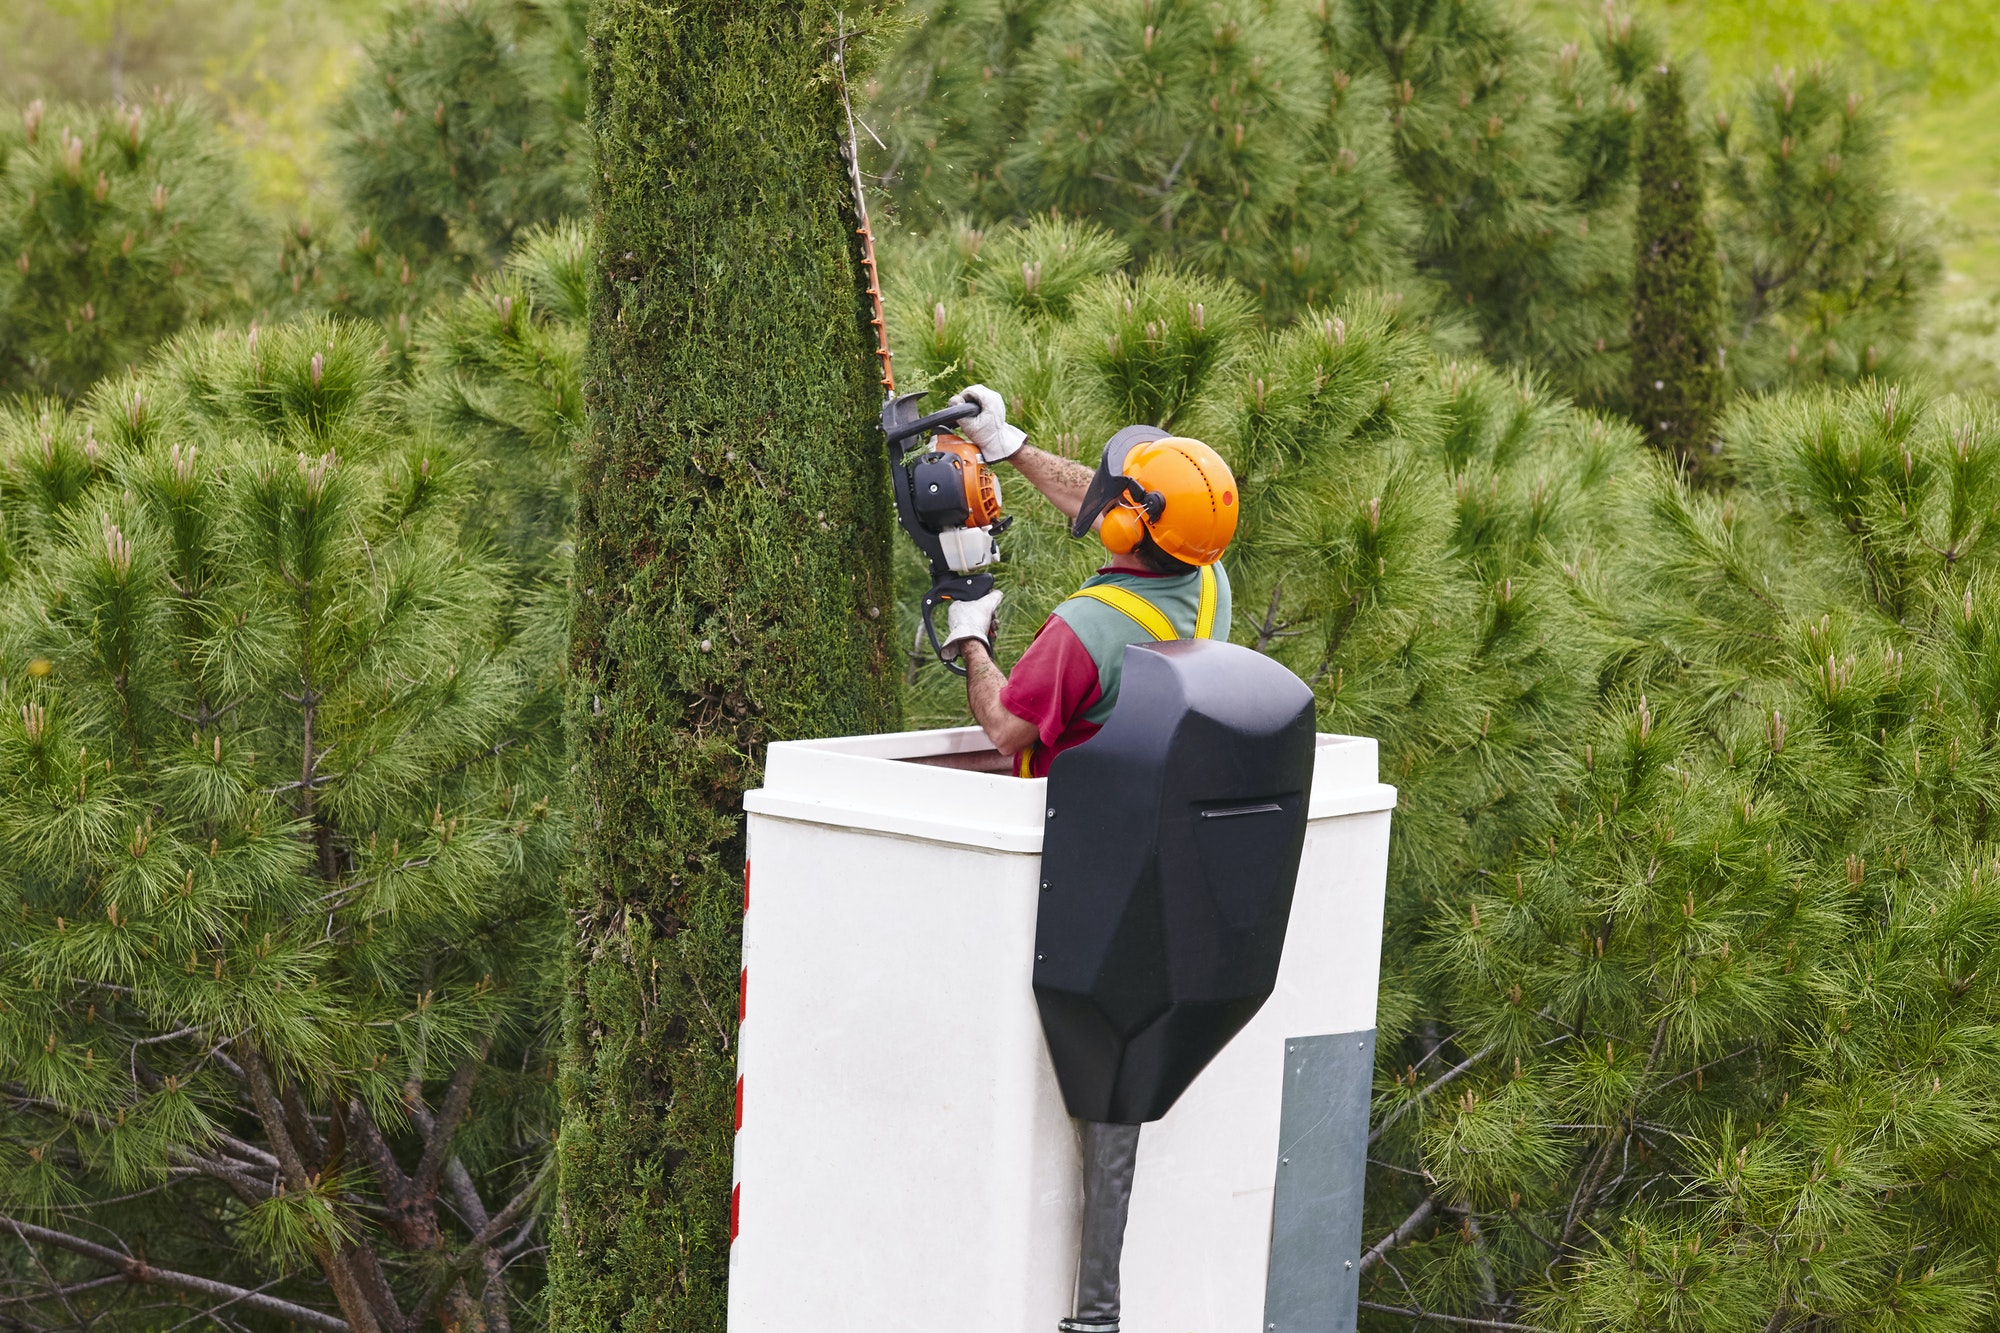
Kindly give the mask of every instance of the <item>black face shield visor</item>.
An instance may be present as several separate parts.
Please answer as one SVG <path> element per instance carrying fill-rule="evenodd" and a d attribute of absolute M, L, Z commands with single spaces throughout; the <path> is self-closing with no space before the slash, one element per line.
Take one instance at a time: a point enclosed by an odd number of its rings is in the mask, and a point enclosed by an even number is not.
<path fill-rule="evenodd" d="M 1088 534 L 1105 510 L 1128 496 L 1148 509 L 1149 517 L 1156 520 L 1159 516 L 1148 503 L 1147 493 L 1122 473 L 1129 449 L 1139 443 L 1170 438 L 1169 432 L 1147 425 L 1132 425 L 1120 430 L 1105 445 L 1100 461 L 1070 528 L 1071 536 L 1080 538 Z"/>

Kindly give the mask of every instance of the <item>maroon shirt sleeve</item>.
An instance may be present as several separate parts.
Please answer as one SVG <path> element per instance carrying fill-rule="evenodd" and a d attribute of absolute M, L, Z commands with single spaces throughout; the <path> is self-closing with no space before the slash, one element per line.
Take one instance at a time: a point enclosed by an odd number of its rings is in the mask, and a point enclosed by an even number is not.
<path fill-rule="evenodd" d="M 1061 618 L 1052 614 L 1014 667 L 1000 695 L 1001 705 L 1014 715 L 1035 724 L 1042 747 L 1053 748 L 1073 722 L 1097 702 L 1100 696 L 1099 671 L 1087 649 Z"/>

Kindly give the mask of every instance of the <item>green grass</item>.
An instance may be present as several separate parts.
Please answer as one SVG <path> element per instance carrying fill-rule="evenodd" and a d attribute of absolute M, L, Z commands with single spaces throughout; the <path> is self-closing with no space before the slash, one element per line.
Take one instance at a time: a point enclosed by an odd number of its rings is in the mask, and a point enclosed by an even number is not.
<path fill-rule="evenodd" d="M 1911 108 L 1899 132 L 1906 186 L 1939 208 L 1946 222 L 1945 252 L 1947 259 L 1946 299 L 1990 297 L 2000 292 L 2000 84 L 1963 97 L 1927 97 Z"/>

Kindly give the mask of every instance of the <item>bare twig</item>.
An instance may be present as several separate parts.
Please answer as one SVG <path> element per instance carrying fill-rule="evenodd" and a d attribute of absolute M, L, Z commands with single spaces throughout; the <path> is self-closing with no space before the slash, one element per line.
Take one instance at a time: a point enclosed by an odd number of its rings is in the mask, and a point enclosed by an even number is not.
<path fill-rule="evenodd" d="M 274 1185 L 246 1174 L 237 1164 L 201 1156 L 184 1148 L 177 1148 L 173 1150 L 173 1157 L 188 1170 L 223 1182 L 245 1203 L 256 1204 L 270 1198 L 275 1191 Z"/>
<path fill-rule="evenodd" d="M 1436 1204 L 1433 1198 L 1427 1196 L 1406 1219 L 1362 1256 L 1357 1266 L 1357 1275 L 1365 1272 L 1385 1258 L 1389 1252 L 1403 1243 L 1421 1227 L 1435 1212 Z"/>
<path fill-rule="evenodd" d="M 1756 1049 L 1758 1043 L 1752 1043 L 1737 1050 L 1665 1080 L 1651 1091 L 1658 1092 L 1679 1082 Z"/>
<path fill-rule="evenodd" d="M 36 1241 L 62 1248 L 114 1268 L 123 1281 L 161 1285 L 198 1293 L 333 1333 L 353 1333 L 347 1321 L 309 1307 L 198 1276 L 160 1268 L 91 1241 L 3 1216 L 0 1222 L 25 1242 Z"/>
<path fill-rule="evenodd" d="M 121 1274 L 112 1274 L 106 1276 L 59 1288 L 53 1291 L 36 1293 L 31 1295 L 8 1297 L 0 1300 L 0 1306 L 36 1304 L 53 1299 L 65 1299 L 71 1295 L 78 1294 L 109 1285 L 122 1284 L 128 1280 Z"/>
<path fill-rule="evenodd" d="M 486 1278 L 482 1299 L 486 1313 L 488 1333 L 512 1333 L 504 1274 L 507 1244 L 517 1244 L 524 1239 L 533 1221 L 532 1217 L 517 1239 L 497 1247 L 489 1246 L 481 1256 Z M 468 1227 L 476 1233 L 489 1225 L 490 1217 L 475 1184 L 460 1158 L 453 1156 L 445 1165 L 444 1182 Z"/>
<path fill-rule="evenodd" d="M 488 1035 L 482 1041 L 476 1054 L 463 1062 L 455 1072 L 434 1124 L 428 1128 L 422 1156 L 413 1177 L 417 1188 L 427 1195 L 436 1194 L 451 1140 L 470 1108 L 473 1089 L 493 1039 Z"/>
<path fill-rule="evenodd" d="M 411 1321 L 413 1326 L 421 1326 L 450 1288 L 492 1245 L 494 1241 L 523 1217 L 539 1195 L 555 1164 L 552 1155 L 527 1185 L 481 1228 L 472 1237 L 434 1276 L 424 1296 L 415 1308 Z"/>

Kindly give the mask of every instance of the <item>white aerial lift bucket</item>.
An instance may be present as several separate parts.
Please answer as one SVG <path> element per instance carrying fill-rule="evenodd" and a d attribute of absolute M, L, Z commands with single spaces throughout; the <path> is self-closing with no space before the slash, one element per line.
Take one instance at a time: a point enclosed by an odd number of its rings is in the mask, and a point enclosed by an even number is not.
<path fill-rule="evenodd" d="M 999 773 L 983 733 L 967 728 L 772 744 L 761 789 L 747 793 L 748 857 L 729 1307 L 730 1333 L 1050 1333 L 1072 1307 L 1082 1195 L 1079 1135 L 1058 1088 L 1031 988 L 1047 783 Z M 1390 813 L 1397 794 L 1379 781 L 1373 739 L 1318 737 L 1302 859 L 1275 992 L 1164 1116 L 1143 1127 L 1123 1256 L 1123 1333 L 1325 1333 L 1354 1328 L 1360 1220 Z"/>

